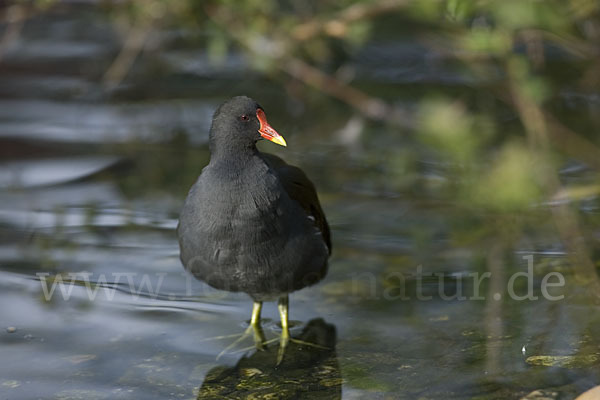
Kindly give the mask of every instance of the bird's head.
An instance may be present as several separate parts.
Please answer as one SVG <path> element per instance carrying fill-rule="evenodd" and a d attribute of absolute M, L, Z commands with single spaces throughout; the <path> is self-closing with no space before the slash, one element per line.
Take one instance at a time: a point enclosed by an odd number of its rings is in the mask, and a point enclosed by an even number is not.
<path fill-rule="evenodd" d="M 238 146 L 249 147 L 253 146 L 257 140 L 264 139 L 283 146 L 287 146 L 284 138 L 274 129 L 268 123 L 264 110 L 257 102 L 250 98 L 245 96 L 238 96 L 230 99 L 223 103 L 216 111 L 214 115 L 210 132 L 210 137 L 211 145 L 217 147 L 223 146 L 236 147 Z"/>

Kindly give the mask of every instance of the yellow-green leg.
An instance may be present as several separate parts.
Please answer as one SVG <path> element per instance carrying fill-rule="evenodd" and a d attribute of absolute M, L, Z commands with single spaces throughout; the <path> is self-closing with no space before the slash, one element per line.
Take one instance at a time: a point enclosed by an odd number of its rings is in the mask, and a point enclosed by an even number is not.
<path fill-rule="evenodd" d="M 281 322 L 281 326 L 282 330 L 280 338 L 280 345 L 277 360 L 277 364 L 280 364 L 283 359 L 283 356 L 290 339 L 289 328 L 289 298 L 287 295 L 279 298 L 278 303 L 278 308 L 280 316 Z"/>
<path fill-rule="evenodd" d="M 255 346 L 258 350 L 263 350 L 265 342 L 266 342 L 264 333 L 260 324 L 260 319 L 262 307 L 262 302 L 258 301 L 254 301 L 253 306 L 252 314 L 249 326 L 241 336 L 228 346 L 217 356 L 217 360 L 223 355 L 232 349 L 249 336 L 253 335 Z"/>
<path fill-rule="evenodd" d="M 260 325 L 260 319 L 262 307 L 262 302 L 256 301 L 254 301 L 253 306 L 252 314 L 250 322 L 250 325 L 253 326 Z"/>
<path fill-rule="evenodd" d="M 289 298 L 287 295 L 279 298 L 278 302 L 278 306 L 281 322 L 281 326 L 282 330 L 280 338 L 280 346 L 278 351 L 277 364 L 278 365 L 282 362 L 284 354 L 289 343 L 292 342 L 298 345 L 308 346 L 321 349 L 328 350 L 328 348 L 314 343 L 311 343 L 296 339 L 290 337 L 289 328 Z"/>
<path fill-rule="evenodd" d="M 252 329 L 255 345 L 257 349 L 262 350 L 264 349 L 265 337 L 260 322 L 261 318 L 262 302 L 258 301 L 254 301 L 253 305 L 252 316 L 251 315 L 250 325 L 246 330 Z"/>

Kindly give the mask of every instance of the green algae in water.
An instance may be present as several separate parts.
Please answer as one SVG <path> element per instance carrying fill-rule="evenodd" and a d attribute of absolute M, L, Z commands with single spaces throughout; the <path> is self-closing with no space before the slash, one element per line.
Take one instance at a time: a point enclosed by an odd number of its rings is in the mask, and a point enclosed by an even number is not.
<path fill-rule="evenodd" d="M 556 356 L 531 356 L 526 359 L 526 362 L 530 365 L 552 367 L 558 367 L 570 369 L 586 368 L 592 366 L 597 365 L 600 360 L 600 356 L 591 354 L 593 355 Z"/>

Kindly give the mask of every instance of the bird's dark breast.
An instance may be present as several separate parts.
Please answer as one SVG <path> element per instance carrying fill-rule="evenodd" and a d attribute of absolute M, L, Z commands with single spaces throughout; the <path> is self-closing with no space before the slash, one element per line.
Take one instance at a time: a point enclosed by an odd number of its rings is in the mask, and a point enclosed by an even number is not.
<path fill-rule="evenodd" d="M 245 292 L 257 300 L 268 299 L 299 289 L 317 282 L 326 274 L 328 250 L 319 231 L 301 208 L 281 190 L 271 190 L 273 185 L 279 184 L 274 176 L 265 173 L 258 185 L 247 186 L 234 179 L 229 181 L 221 179 L 219 187 L 208 188 L 201 177 L 189 194 L 180 217 L 178 232 L 182 263 L 197 278 L 218 289 Z"/>

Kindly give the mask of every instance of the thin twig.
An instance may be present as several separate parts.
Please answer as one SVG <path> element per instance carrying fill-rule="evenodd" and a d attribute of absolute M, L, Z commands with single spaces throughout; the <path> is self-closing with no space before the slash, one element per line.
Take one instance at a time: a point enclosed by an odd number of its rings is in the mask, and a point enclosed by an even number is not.
<path fill-rule="evenodd" d="M 205 8 L 207 14 L 212 21 L 227 30 L 231 37 L 255 57 L 269 60 L 270 64 L 308 86 L 312 87 L 351 106 L 369 118 L 384 121 L 402 127 L 412 127 L 412 121 L 408 114 L 397 108 L 392 107 L 382 100 L 372 96 L 314 67 L 298 58 L 290 57 L 291 52 L 289 43 L 264 40 L 258 40 L 248 36 L 239 20 L 235 19 L 234 15 L 223 8 L 210 8 Z M 344 13 L 349 21 L 368 10 L 364 8 L 352 8 Z M 370 4 L 371 6 L 379 4 L 381 6 L 394 4 L 398 6 L 408 1 L 385 1 L 378 3 Z"/>
<path fill-rule="evenodd" d="M 318 89 L 329 95 L 345 102 L 357 109 L 362 111 L 368 117 L 379 120 L 384 120 L 391 119 L 394 113 L 391 107 L 383 101 L 377 98 L 372 97 L 357 89 L 346 84 L 297 58 L 295 58 L 279 67 L 285 72 L 308 85 Z"/>
<path fill-rule="evenodd" d="M 552 208 L 554 220 L 561 240 L 567 249 L 576 275 L 580 281 L 590 285 L 590 290 L 596 297 L 600 297 L 600 281 L 593 262 L 589 255 L 589 250 L 585 243 L 579 221 L 579 217 L 569 204 L 560 202 Z M 531 99 L 524 95 L 513 74 L 510 65 L 507 65 L 509 88 L 513 103 L 525 128 L 529 140 L 530 148 L 533 152 L 547 152 L 552 137 L 549 120 L 550 116 L 542 110 L 540 106 Z M 557 193 L 561 186 L 560 181 L 554 169 L 546 165 L 541 165 L 546 181 L 546 186 L 549 192 Z"/>
<path fill-rule="evenodd" d="M 7 25 L 6 29 L 0 41 L 0 62 L 6 52 L 16 41 L 19 37 L 27 17 L 27 11 L 24 6 L 17 4 L 7 7 L 5 18 Z"/>
<path fill-rule="evenodd" d="M 590 58 L 598 57 L 600 52 L 598 46 L 593 45 L 566 33 L 561 33 L 561 35 L 546 30 L 529 28 L 531 29 L 524 29 L 519 32 L 519 35 L 526 37 L 533 34 L 560 46 L 563 50 L 576 57 L 589 59 Z"/>
<path fill-rule="evenodd" d="M 500 345 L 500 340 L 503 336 L 503 325 L 502 316 L 503 304 L 500 296 L 506 286 L 503 261 L 504 253 L 504 246 L 503 241 L 494 241 L 491 245 L 487 258 L 487 265 L 490 276 L 490 280 L 485 308 L 485 313 L 484 324 L 486 336 L 486 348 L 485 361 L 486 371 L 492 375 L 497 374 L 502 371 L 502 348 Z"/>
<path fill-rule="evenodd" d="M 538 121 L 527 122 L 534 130 L 533 126 L 543 122 L 545 134 L 550 141 L 549 143 L 571 157 L 580 160 L 592 168 L 600 170 L 600 147 L 594 143 L 570 129 L 563 124 L 555 117 L 535 104 L 533 113 Z M 516 104 L 516 100 L 510 96 L 503 90 L 497 90 L 493 92 L 497 98 L 509 104 Z M 533 115 L 524 112 L 523 116 L 529 116 L 531 117 L 521 118 L 525 125 L 525 119 L 533 119 Z"/>
<path fill-rule="evenodd" d="M 119 85 L 123 80 L 131 68 L 137 57 L 143 49 L 146 43 L 148 37 L 152 29 L 152 24 L 148 23 L 141 27 L 137 26 L 132 27 L 128 33 L 123 46 L 121 50 L 115 59 L 105 73 L 103 77 L 104 84 L 110 88 L 113 88 Z"/>
<path fill-rule="evenodd" d="M 375 2 L 366 2 L 353 4 L 340 12 L 332 18 L 324 20 L 314 19 L 308 22 L 300 24 L 293 29 L 292 36 L 298 40 L 306 40 L 314 37 L 321 33 L 336 37 L 343 37 L 347 31 L 350 24 L 357 21 L 375 17 L 376 16 L 403 8 L 410 4 L 412 0 L 380 0 Z"/>

